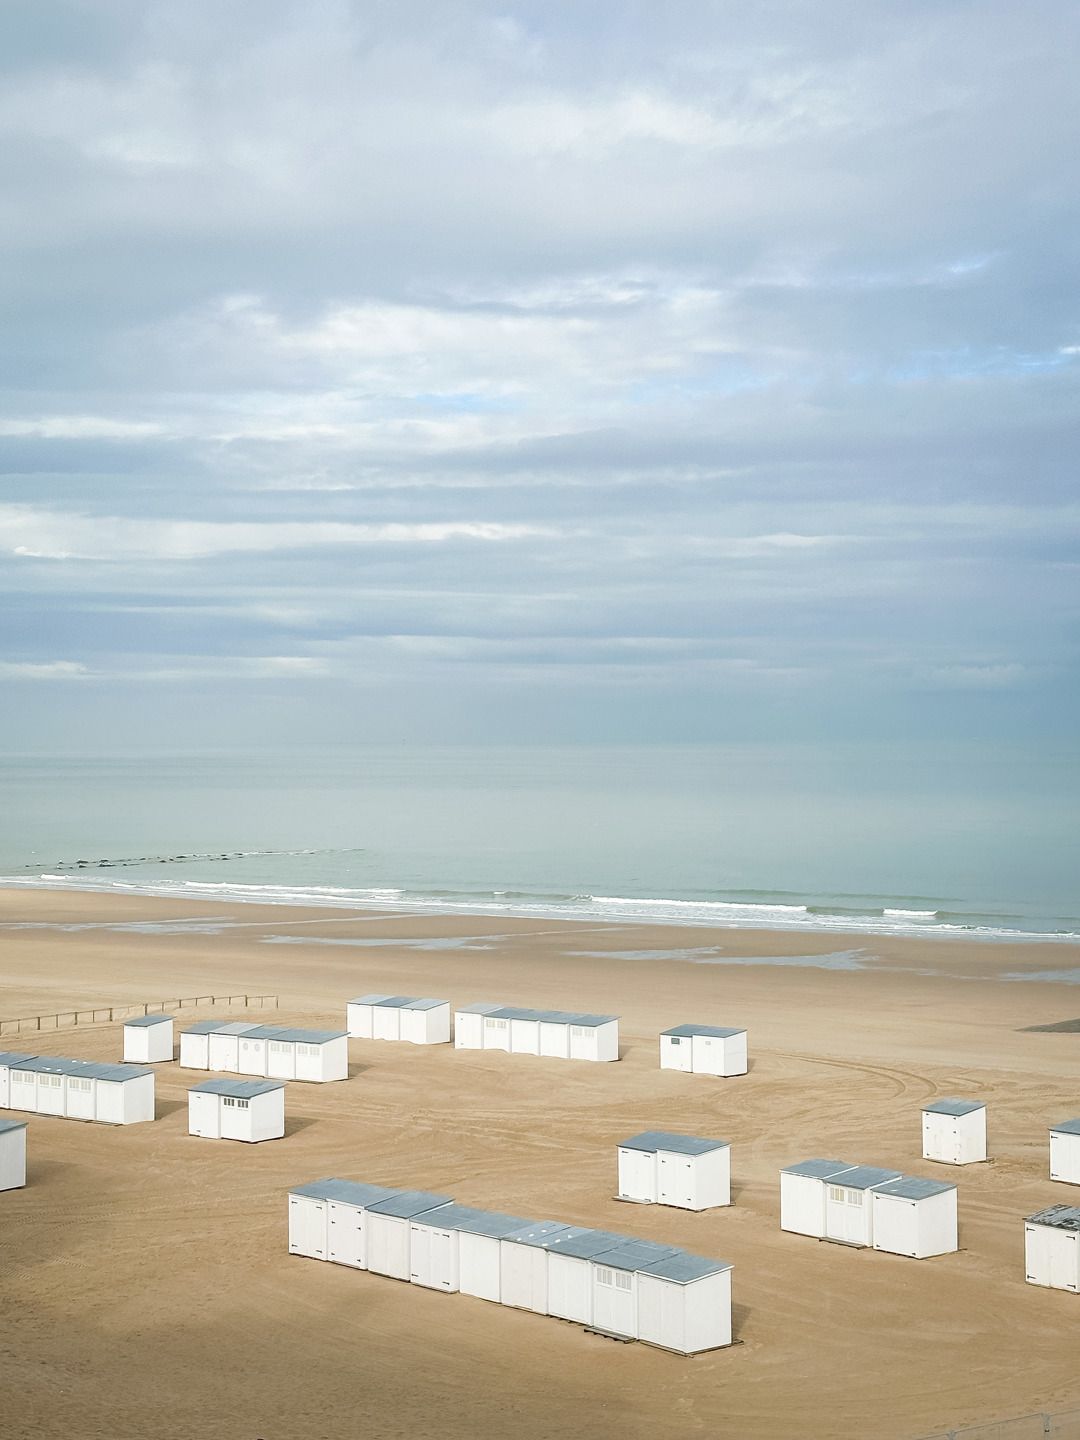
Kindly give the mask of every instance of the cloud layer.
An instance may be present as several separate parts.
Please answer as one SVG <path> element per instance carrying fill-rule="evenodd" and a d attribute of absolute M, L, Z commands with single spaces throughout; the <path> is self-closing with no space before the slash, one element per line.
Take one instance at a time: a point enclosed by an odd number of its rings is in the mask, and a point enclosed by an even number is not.
<path fill-rule="evenodd" d="M 1075 722 L 1080 510 L 1075 481 L 1080 333 L 1075 250 L 1079 14 L 1057 3 L 797 5 L 442 5 L 244 0 L 227 7 L 13 0 L 0 19 L 0 284 L 7 341 L 0 359 L 0 688 L 13 697 L 10 743 L 79 732 L 89 745 L 118 730 L 232 742 L 258 725 L 337 738 L 723 738 L 744 734 L 1068 733 Z"/>

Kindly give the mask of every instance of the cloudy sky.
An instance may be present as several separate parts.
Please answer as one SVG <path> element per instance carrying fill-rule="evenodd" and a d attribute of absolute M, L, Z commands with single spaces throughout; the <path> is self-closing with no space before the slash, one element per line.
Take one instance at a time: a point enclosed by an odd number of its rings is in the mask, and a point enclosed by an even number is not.
<path fill-rule="evenodd" d="M 1058 737 L 1075 732 L 1080 598 L 1078 195 L 1080 9 L 1066 0 L 828 0 L 418 4 L 396 0 L 7 0 L 0 11 L 0 695 L 9 747 L 293 740 L 648 740 L 923 736 Z"/>

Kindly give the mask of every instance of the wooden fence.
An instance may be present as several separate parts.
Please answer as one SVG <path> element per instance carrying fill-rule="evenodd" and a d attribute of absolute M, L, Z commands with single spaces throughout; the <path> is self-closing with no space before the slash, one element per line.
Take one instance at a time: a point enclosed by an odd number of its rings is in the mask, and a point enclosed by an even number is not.
<path fill-rule="evenodd" d="M 247 1008 L 278 1008 L 280 998 L 276 995 L 235 994 L 226 996 L 208 995 L 69 1010 L 52 1014 L 6 1019 L 0 1019 L 0 1036 L 57 1029 L 69 1025 L 102 1023 L 179 1009 L 224 1005 L 235 1005 Z"/>

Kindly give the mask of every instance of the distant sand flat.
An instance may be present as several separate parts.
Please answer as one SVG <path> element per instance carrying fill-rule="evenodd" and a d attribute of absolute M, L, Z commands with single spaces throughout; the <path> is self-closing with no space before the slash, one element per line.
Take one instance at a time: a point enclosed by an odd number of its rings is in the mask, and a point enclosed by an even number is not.
<path fill-rule="evenodd" d="M 44 891 L 0 890 L 0 1016 L 226 991 L 279 992 L 275 1023 L 342 1024 L 346 999 L 370 989 L 622 1014 L 623 1063 L 602 1066 L 355 1040 L 348 1084 L 288 1087 L 286 1140 L 248 1148 L 187 1137 L 186 1092 L 199 1073 L 158 1066 L 158 1122 L 125 1130 L 29 1116 L 28 1189 L 0 1195 L 2 1434 L 70 1440 L 357 1440 L 361 1437 L 613 1437 L 728 1437 L 732 1440 L 910 1440 L 939 1428 L 1080 1404 L 1080 1298 L 1025 1285 L 1022 1216 L 1056 1202 L 1080 1203 L 1080 1190 L 1047 1179 L 1047 1126 L 1080 1111 L 1080 1047 L 1074 988 L 1046 981 L 1080 971 L 1080 947 L 678 928 L 281 908 Z M 288 1186 L 329 1174 L 447 1192 L 463 1203 L 639 1234 L 734 1262 L 736 1348 L 690 1360 L 606 1341 L 560 1322 L 287 1255 L 285 1197 Z M 778 1168 L 815 1154 L 953 1178 L 960 1184 L 961 1253 L 925 1263 L 822 1244 L 778 1231 Z M 652 1127 L 731 1140 L 734 1208 L 702 1214 L 613 1202 L 616 1141 Z M 658 1071 L 657 1031 L 691 1018 L 749 1028 L 751 1074 L 728 1082 Z M 920 1159 L 920 1104 L 953 1093 L 987 1100 L 992 1164 L 954 1171 Z M 2 1037 L 0 1047 L 116 1060 L 121 1052 L 119 1025 Z"/>

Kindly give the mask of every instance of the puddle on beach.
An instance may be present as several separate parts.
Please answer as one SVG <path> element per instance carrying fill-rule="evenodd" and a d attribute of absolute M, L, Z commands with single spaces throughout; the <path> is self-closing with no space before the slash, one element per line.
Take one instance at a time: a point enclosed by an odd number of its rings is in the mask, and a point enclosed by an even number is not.
<path fill-rule="evenodd" d="M 10 922 L 0 924 L 0 931 L 50 931 L 68 933 L 103 931 L 116 933 L 157 934 L 194 934 L 217 935 L 227 929 L 240 928 L 250 923 L 207 918 L 164 921 L 91 922 L 68 923 L 48 922 Z"/>
<path fill-rule="evenodd" d="M 813 955 L 775 956 L 730 956 L 718 947 L 688 947 L 668 950 L 618 950 L 579 952 L 570 952 L 577 958 L 614 958 L 630 960 L 673 960 L 691 963 L 742 966 L 776 966 L 848 971 L 865 969 L 875 958 L 866 951 L 855 950 Z"/>
<path fill-rule="evenodd" d="M 1073 985 L 1080 985 L 1080 969 L 1059 970 L 1032 972 L 1012 972 L 1003 974 L 999 978 L 1004 981 L 1021 982 L 1059 983 Z"/>
<path fill-rule="evenodd" d="M 510 938 L 506 936 L 464 937 L 392 938 L 370 937 L 357 938 L 349 937 L 298 936 L 276 934 L 262 937 L 262 943 L 275 944 L 293 944 L 375 948 L 403 948 L 427 951 L 446 951 L 457 950 L 486 951 L 495 948 L 495 943 Z"/>

